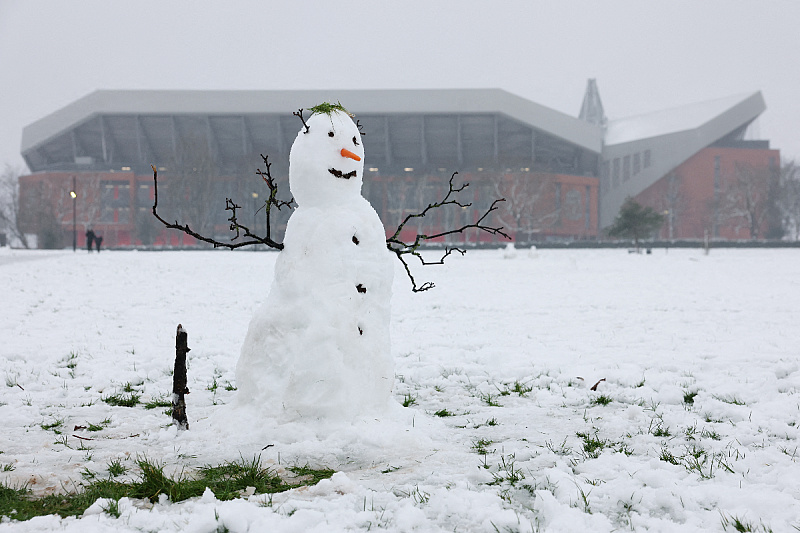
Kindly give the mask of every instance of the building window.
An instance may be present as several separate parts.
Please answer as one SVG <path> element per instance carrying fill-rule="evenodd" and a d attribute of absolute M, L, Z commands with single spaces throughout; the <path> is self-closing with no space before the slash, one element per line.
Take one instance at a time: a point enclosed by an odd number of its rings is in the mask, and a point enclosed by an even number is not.
<path fill-rule="evenodd" d="M 114 222 L 120 224 L 130 224 L 130 207 L 121 207 L 116 210 L 115 218 Z"/>
<path fill-rule="evenodd" d="M 145 206 L 152 205 L 153 201 L 153 188 L 150 184 L 138 184 L 137 191 L 137 195 L 136 200 L 139 207 Z"/>
<path fill-rule="evenodd" d="M 585 210 L 585 228 L 587 231 L 591 229 L 591 187 L 586 185 L 585 190 L 584 206 Z"/>
<path fill-rule="evenodd" d="M 624 156 L 623 161 L 623 181 L 626 182 L 630 179 L 631 175 L 631 156 Z"/>
<path fill-rule="evenodd" d="M 101 182 L 101 199 L 103 207 L 128 207 L 130 204 L 130 185 L 128 182 L 108 181 Z"/>
<path fill-rule="evenodd" d="M 560 210 L 561 208 L 561 183 L 556 183 L 555 202 L 555 206 L 556 210 Z"/>
<path fill-rule="evenodd" d="M 648 168 L 650 167 L 652 163 L 651 156 L 651 150 L 645 150 L 644 155 L 644 168 Z"/>
<path fill-rule="evenodd" d="M 720 197 L 721 185 L 721 156 L 714 156 L 714 177 L 713 190 L 714 210 L 712 224 L 712 235 L 715 237 L 719 237 L 719 227 L 717 223 L 717 217 L 719 213 L 717 211 Z"/>
<path fill-rule="evenodd" d="M 579 189 L 569 189 L 564 196 L 564 219 L 578 221 L 582 218 L 581 193 Z"/>
<path fill-rule="evenodd" d="M 612 185 L 612 189 L 616 189 L 619 185 L 620 171 L 620 159 L 616 157 L 613 161 Z"/>
<path fill-rule="evenodd" d="M 642 155 L 638 152 L 634 154 L 633 159 L 633 174 L 634 176 L 638 175 L 641 170 L 641 159 L 640 155 Z"/>

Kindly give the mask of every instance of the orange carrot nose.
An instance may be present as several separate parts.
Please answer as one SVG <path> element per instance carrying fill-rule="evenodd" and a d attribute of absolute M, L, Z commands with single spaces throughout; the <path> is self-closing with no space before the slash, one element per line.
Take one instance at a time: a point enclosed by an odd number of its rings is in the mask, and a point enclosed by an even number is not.
<path fill-rule="evenodd" d="M 350 158 L 355 160 L 356 161 L 360 161 L 361 157 L 354 153 L 348 150 L 343 148 L 341 152 L 342 157 Z"/>

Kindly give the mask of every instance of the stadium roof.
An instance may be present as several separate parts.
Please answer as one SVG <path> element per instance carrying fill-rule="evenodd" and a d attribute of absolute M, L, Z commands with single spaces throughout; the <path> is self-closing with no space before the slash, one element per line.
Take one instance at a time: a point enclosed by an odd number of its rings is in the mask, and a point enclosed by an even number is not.
<path fill-rule="evenodd" d="M 455 89 L 451 90 L 325 90 L 303 91 L 174 91 L 170 90 L 96 91 L 29 125 L 23 130 L 21 151 L 32 170 L 46 169 L 55 164 L 92 154 L 96 160 L 102 141 L 104 153 L 109 140 L 106 131 L 115 125 L 96 121 L 97 117 L 158 117 L 204 116 L 213 119 L 248 116 L 281 116 L 297 122 L 290 114 L 301 107 L 308 108 L 323 101 L 339 101 L 358 116 L 371 115 L 377 116 L 408 115 L 433 116 L 498 115 L 538 133 L 542 139 L 553 138 L 586 152 L 601 154 L 603 133 L 601 128 L 499 89 Z M 220 119 L 208 129 L 220 128 L 214 137 L 221 142 L 233 135 L 233 125 L 223 125 Z M 153 124 L 142 126 L 138 121 L 133 127 L 144 130 L 152 145 L 159 144 L 157 127 Z M 116 137 L 116 143 L 130 142 L 133 137 L 120 133 Z M 491 125 L 483 124 L 479 134 L 485 137 Z M 293 127 L 294 132 L 286 132 L 293 137 L 299 128 Z M 518 132 L 510 132 L 509 138 L 516 136 Z"/>
<path fill-rule="evenodd" d="M 609 121 L 605 139 L 606 145 L 612 145 L 655 137 L 699 128 L 715 119 L 726 118 L 743 123 L 749 122 L 759 115 L 766 108 L 760 92 L 755 92 L 726 97 L 653 112 L 637 116 Z M 710 139 L 709 144 L 713 142 L 718 139 Z"/>

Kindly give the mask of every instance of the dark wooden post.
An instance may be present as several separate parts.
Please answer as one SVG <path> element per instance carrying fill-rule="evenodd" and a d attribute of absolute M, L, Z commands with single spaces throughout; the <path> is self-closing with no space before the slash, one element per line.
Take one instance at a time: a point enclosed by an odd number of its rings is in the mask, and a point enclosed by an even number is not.
<path fill-rule="evenodd" d="M 177 327 L 176 342 L 176 353 L 173 378 L 172 413 L 172 417 L 180 429 L 188 431 L 189 427 L 186 412 L 186 405 L 184 395 L 190 393 L 187 384 L 186 355 L 191 350 L 188 347 L 188 334 L 179 323 Z"/>

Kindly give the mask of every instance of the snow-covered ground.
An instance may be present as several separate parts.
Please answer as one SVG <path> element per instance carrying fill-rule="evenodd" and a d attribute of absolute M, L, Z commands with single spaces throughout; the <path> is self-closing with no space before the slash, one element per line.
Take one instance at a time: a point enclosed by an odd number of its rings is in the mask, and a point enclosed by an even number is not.
<path fill-rule="evenodd" d="M 338 471 L 331 480 L 285 493 L 221 502 L 208 493 L 200 499 L 149 506 L 123 499 L 118 520 L 92 507 L 82 519 L 52 516 L 0 524 L 0 531 L 281 531 L 593 531 L 733 531 L 735 519 L 759 531 L 793 531 L 800 527 L 800 250 L 671 250 L 631 256 L 623 250 L 521 251 L 470 251 L 465 258 L 451 257 L 447 266 L 416 269 L 418 278 L 435 280 L 437 288 L 413 295 L 402 270 L 395 272 L 391 338 L 396 362 L 395 398 L 416 400 L 384 420 L 337 426 L 320 423 L 243 423 L 232 409 L 234 368 L 250 317 L 265 298 L 273 273 L 275 253 L 221 252 L 49 252 L 0 250 L 0 422 L 0 480 L 12 485 L 25 483 L 40 495 L 79 481 L 85 469 L 102 474 L 113 459 L 133 468 L 138 455 L 166 463 L 171 472 L 261 455 L 262 462 L 280 471 L 287 465 L 327 466 Z M 100 399 L 132 387 L 145 401 L 170 396 L 175 330 L 180 322 L 189 332 L 189 431 L 179 434 L 160 409 L 112 407 Z M 98 432 L 79 427 L 103 426 Z"/>

